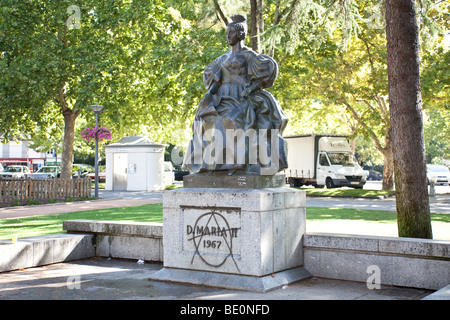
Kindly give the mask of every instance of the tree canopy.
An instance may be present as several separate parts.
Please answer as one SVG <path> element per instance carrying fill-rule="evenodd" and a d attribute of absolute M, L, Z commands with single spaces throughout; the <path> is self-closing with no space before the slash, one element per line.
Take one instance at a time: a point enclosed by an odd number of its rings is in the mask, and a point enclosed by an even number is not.
<path fill-rule="evenodd" d="M 247 42 L 250 47 L 256 38 L 258 50 L 275 57 L 280 66 L 279 78 L 271 89 L 291 119 L 286 133 L 304 133 L 315 131 L 350 133 L 366 139 L 381 152 L 389 147 L 389 119 L 385 116 L 388 109 L 384 20 L 383 5 L 377 1 L 287 0 L 223 1 L 127 0 L 88 0 L 74 9 L 72 1 L 24 0 L 3 0 L 0 9 L 0 132 L 4 138 L 22 132 L 73 138 L 64 144 L 66 151 L 74 144 L 78 149 L 86 144 L 77 138 L 83 127 L 93 125 L 94 115 L 89 109 L 89 104 L 101 104 L 106 107 L 100 115 L 101 124 L 112 129 L 114 141 L 125 135 L 146 135 L 155 141 L 177 143 L 176 129 L 189 129 L 199 100 L 203 94 L 202 73 L 207 64 L 227 50 L 223 28 L 232 14 L 243 13 L 249 16 L 250 37 Z M 431 124 L 425 130 L 432 129 L 431 123 L 439 123 L 445 132 L 448 119 L 448 75 L 449 49 L 444 44 L 445 32 L 448 28 L 449 5 L 438 0 L 418 2 L 422 43 L 422 88 L 426 120 Z M 437 150 L 428 158 L 445 157 L 448 144 L 442 135 L 428 134 L 427 150 Z M 64 135 L 64 125 L 71 124 L 67 130 Z"/>
<path fill-rule="evenodd" d="M 156 97 L 172 99 L 176 87 L 168 86 L 165 80 L 175 75 L 164 74 L 163 67 L 165 60 L 164 54 L 178 41 L 183 26 L 174 17 L 161 0 L 148 1 L 90 0 L 79 6 L 73 6 L 71 1 L 6 0 L 2 2 L 0 26 L 0 46 L 2 54 L 0 62 L 0 75 L 2 79 L 0 86 L 1 130 L 4 138 L 23 130 L 33 132 L 37 124 L 45 128 L 53 123 L 52 119 L 60 115 L 64 117 L 63 176 L 71 176 L 71 167 L 76 119 L 80 116 L 90 117 L 89 104 L 103 104 L 106 108 L 105 117 L 118 133 L 125 133 L 156 117 L 162 121 L 171 116 L 167 112 L 167 101 Z M 161 87 L 168 90 L 161 96 Z M 151 114 L 150 119 L 144 117 Z"/>

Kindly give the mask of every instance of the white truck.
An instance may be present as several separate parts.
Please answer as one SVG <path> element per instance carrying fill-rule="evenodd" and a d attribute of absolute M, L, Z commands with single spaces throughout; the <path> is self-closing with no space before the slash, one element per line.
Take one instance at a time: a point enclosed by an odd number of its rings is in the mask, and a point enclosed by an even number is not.
<path fill-rule="evenodd" d="M 288 146 L 288 167 L 285 171 L 287 181 L 291 186 L 298 187 L 302 185 L 310 185 L 331 188 L 345 186 L 356 188 L 362 188 L 366 182 L 366 174 L 357 162 L 352 152 L 350 144 L 347 135 L 329 134 L 304 134 L 304 135 L 285 136 Z"/>

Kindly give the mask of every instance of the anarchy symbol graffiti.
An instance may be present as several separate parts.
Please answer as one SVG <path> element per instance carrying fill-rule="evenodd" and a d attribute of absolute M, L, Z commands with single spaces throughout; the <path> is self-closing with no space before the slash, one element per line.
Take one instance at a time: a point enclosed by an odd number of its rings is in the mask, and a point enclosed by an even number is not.
<path fill-rule="evenodd" d="M 192 257 L 191 264 L 193 263 L 196 256 L 198 256 L 206 265 L 214 267 L 220 267 L 225 263 L 228 258 L 232 259 L 238 271 L 240 272 L 239 268 L 234 258 L 233 251 L 233 238 L 237 238 L 237 233 L 240 228 L 231 228 L 227 220 L 222 214 L 213 211 L 200 215 L 193 226 L 188 225 L 186 231 L 188 235 L 188 241 L 193 241 L 195 251 Z"/>

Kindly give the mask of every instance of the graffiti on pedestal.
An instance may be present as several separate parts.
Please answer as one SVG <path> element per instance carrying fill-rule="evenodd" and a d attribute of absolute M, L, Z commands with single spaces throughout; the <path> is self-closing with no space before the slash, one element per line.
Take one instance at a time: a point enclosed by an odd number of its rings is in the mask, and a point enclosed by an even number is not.
<path fill-rule="evenodd" d="M 240 231 L 240 227 L 231 226 L 225 215 L 215 211 L 211 211 L 200 215 L 191 223 L 187 223 L 185 230 L 188 242 L 192 242 L 194 248 L 194 252 L 192 257 L 191 264 L 193 263 L 196 256 L 209 266 L 214 267 L 221 267 L 230 257 L 239 272 L 239 268 L 236 262 L 235 257 L 239 250 L 235 245 L 237 239 Z"/>

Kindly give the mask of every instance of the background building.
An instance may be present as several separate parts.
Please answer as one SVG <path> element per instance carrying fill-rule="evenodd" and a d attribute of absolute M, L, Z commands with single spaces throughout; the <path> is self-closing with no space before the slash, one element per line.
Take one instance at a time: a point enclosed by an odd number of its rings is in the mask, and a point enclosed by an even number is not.
<path fill-rule="evenodd" d="M 125 137 L 114 143 L 105 146 L 106 160 L 106 190 L 143 191 L 149 191 L 164 190 L 165 186 L 164 173 L 164 157 L 165 145 L 159 144 L 152 141 L 146 137 L 134 136 L 129 137 Z"/>
<path fill-rule="evenodd" d="M 0 143 L 0 162 L 5 168 L 9 165 L 24 165 L 30 168 L 33 172 L 37 170 L 42 166 L 47 165 L 61 165 L 61 154 L 56 154 L 54 150 L 49 151 L 44 153 L 40 152 L 37 152 L 29 147 L 30 143 L 29 141 L 24 139 L 17 142 L 12 140 L 6 143 Z"/>

